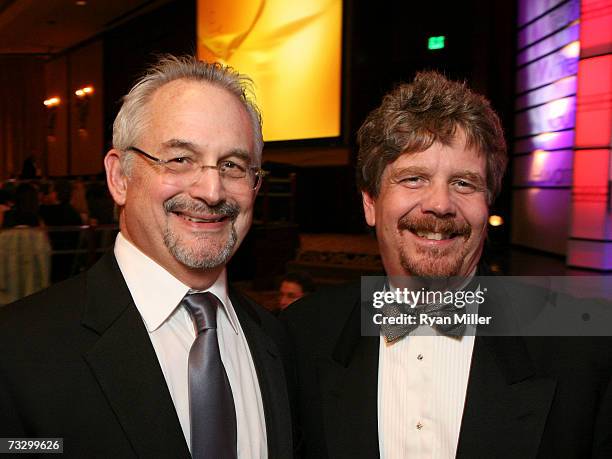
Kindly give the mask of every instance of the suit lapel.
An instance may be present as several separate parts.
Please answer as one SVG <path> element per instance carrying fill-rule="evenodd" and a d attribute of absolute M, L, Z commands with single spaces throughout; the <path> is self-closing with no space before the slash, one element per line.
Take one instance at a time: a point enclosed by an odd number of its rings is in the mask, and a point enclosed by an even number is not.
<path fill-rule="evenodd" d="M 289 400 L 283 363 L 276 345 L 261 326 L 261 320 L 245 298 L 230 289 L 230 298 L 248 343 L 250 351 L 257 374 L 264 409 L 269 457 L 276 458 L 293 457 L 292 431 L 292 421 L 289 406 Z"/>
<path fill-rule="evenodd" d="M 476 336 L 457 453 L 457 457 L 480 457 L 485 451 L 488 457 L 536 457 L 537 452 L 556 386 L 556 380 L 537 377 L 523 337 Z M 332 457 L 379 457 L 377 413 L 377 396 L 379 353 L 379 337 L 361 337 L 360 316 L 360 305 L 357 301 L 349 312 L 342 332 L 329 359 L 321 359 L 318 366 L 323 405 L 323 420 L 327 437 L 328 455 Z"/>
<path fill-rule="evenodd" d="M 358 300 L 349 312 L 344 328 L 329 359 L 320 359 L 318 366 L 323 406 L 323 417 L 322 421 L 325 425 L 326 439 L 329 457 L 342 458 L 364 457 L 373 458 L 378 457 L 379 453 L 377 415 L 377 398 L 379 337 L 361 336 L 360 315 L 360 304 Z"/>
<path fill-rule="evenodd" d="M 556 380 L 537 376 L 523 336 L 476 336 L 457 453 L 457 457 L 464 458 L 478 457 L 485 451 L 488 457 L 536 457 L 541 439 L 556 387 Z M 514 325 L 511 318 L 511 310 L 514 306 L 508 301 L 510 294 L 497 288 L 488 288 L 490 292 L 495 291 L 506 300 L 499 300 L 493 295 L 490 303 L 485 303 L 481 313 L 486 317 L 488 309 L 495 314 L 495 318 L 513 330 Z"/>
<path fill-rule="evenodd" d="M 87 299 L 82 321 L 84 326 L 98 333 L 100 337 L 93 347 L 86 352 L 84 357 L 137 455 L 141 457 L 190 457 L 173 403 L 151 342 L 113 255 L 104 255 L 101 261 L 87 274 Z"/>

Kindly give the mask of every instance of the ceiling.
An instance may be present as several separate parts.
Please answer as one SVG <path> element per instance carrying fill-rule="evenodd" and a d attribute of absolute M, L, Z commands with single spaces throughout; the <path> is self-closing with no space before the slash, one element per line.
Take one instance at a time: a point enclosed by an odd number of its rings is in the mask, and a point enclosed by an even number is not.
<path fill-rule="evenodd" d="M 68 0 L 0 0 L 0 54 L 53 54 L 69 48 L 102 32 L 110 29 L 126 21 L 156 8 L 171 0 L 88 0 L 84 1 Z"/>

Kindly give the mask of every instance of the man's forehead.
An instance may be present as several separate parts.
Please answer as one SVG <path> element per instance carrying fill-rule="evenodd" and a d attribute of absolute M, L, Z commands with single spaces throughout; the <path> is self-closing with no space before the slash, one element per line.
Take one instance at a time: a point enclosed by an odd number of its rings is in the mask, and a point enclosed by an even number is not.
<path fill-rule="evenodd" d="M 394 160 L 386 165 L 385 172 L 391 172 L 400 169 L 411 167 L 438 168 L 442 164 L 453 169 L 473 169 L 475 173 L 484 169 L 486 165 L 486 159 L 484 154 L 475 148 L 468 146 L 464 142 L 460 144 L 444 145 L 436 141 L 432 146 L 425 150 L 421 151 L 407 151 L 401 154 Z"/>
<path fill-rule="evenodd" d="M 220 139 L 220 137 L 201 136 L 203 125 L 209 130 L 220 130 L 227 135 L 234 135 L 231 140 L 242 138 L 244 130 L 240 124 L 251 126 L 248 113 L 238 98 L 228 90 L 209 82 L 184 79 L 178 79 L 167 83 L 160 87 L 151 95 L 144 113 L 146 124 L 150 127 L 155 126 L 155 132 L 149 133 L 148 138 L 154 137 L 156 144 L 165 149 L 178 148 L 195 152 L 207 150 L 206 142 Z M 242 150 L 252 157 L 252 149 L 250 143 L 255 140 L 248 138 L 249 145 L 232 145 L 227 148 Z"/>

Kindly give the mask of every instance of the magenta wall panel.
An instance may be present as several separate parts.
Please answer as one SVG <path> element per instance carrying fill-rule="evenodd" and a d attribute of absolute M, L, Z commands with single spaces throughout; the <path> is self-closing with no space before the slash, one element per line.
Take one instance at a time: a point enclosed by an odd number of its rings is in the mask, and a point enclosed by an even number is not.
<path fill-rule="evenodd" d="M 612 182 L 612 0 L 583 0 L 581 7 L 581 44 L 583 45 L 578 75 L 576 129 L 576 137 L 574 158 L 573 191 L 570 237 L 568 243 L 568 265 L 603 270 L 612 270 L 612 206 L 611 202 Z"/>

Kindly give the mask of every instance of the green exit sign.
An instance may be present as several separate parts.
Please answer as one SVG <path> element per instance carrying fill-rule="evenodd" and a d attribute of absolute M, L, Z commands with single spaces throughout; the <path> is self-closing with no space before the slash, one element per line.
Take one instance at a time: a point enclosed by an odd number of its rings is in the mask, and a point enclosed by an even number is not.
<path fill-rule="evenodd" d="M 445 46 L 445 36 L 433 36 L 428 38 L 428 49 L 431 50 L 443 49 Z"/>

